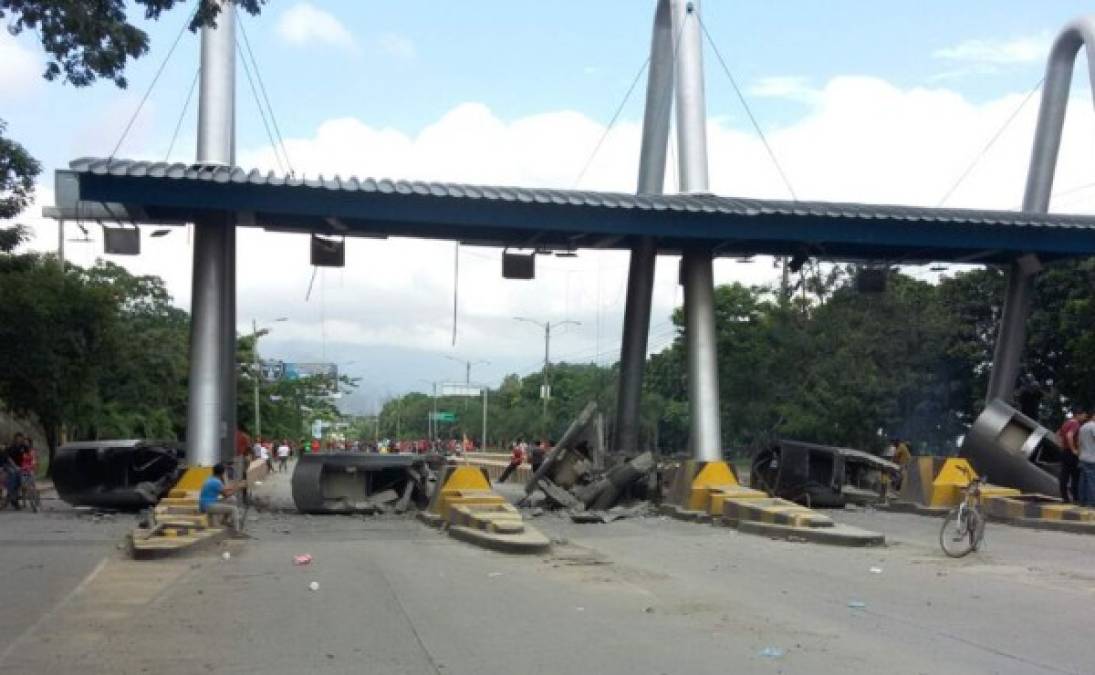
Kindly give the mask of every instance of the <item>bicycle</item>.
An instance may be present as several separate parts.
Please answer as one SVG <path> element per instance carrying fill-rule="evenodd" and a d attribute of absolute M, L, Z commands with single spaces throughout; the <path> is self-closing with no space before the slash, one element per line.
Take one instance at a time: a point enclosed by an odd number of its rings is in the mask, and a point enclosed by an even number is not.
<path fill-rule="evenodd" d="M 22 469 L 21 472 L 21 484 L 18 498 L 24 506 L 30 506 L 32 513 L 37 513 L 41 506 L 41 498 L 40 493 L 37 487 L 35 474 L 33 470 Z"/>
<path fill-rule="evenodd" d="M 34 471 L 15 468 L 10 462 L 8 466 L 0 466 L 0 511 L 14 504 L 18 509 L 28 505 L 33 512 L 37 513 L 41 505 L 41 498 L 36 483 Z M 19 488 L 13 498 L 8 489 L 8 481 L 10 474 L 18 471 L 20 478 Z"/>
<path fill-rule="evenodd" d="M 978 549 L 983 541 L 986 519 L 981 509 L 981 488 L 987 479 L 975 476 L 967 469 L 960 467 L 961 471 L 971 480 L 964 490 L 962 501 L 946 515 L 940 533 L 940 545 L 946 555 L 955 558 L 960 558 Z"/>

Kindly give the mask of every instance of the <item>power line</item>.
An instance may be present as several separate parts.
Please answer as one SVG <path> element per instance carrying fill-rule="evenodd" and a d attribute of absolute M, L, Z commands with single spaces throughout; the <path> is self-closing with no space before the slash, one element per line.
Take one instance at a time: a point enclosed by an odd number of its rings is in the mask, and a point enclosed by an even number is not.
<path fill-rule="evenodd" d="M 696 11 L 696 17 L 704 34 L 725 74 L 729 80 L 736 95 L 743 107 L 754 129 L 758 135 L 764 147 L 793 201 L 798 201 L 797 195 L 788 177 L 766 137 L 720 51 L 711 36 L 704 22 Z"/>
<path fill-rule="evenodd" d="M 1022 110 L 1030 99 L 1041 87 L 1044 82 L 1044 76 L 1030 90 L 988 141 L 939 201 L 936 207 L 942 207 L 971 173 Z"/>
<path fill-rule="evenodd" d="M 116 155 L 144 106 L 174 52 L 191 22 L 195 13 L 190 13 L 177 34 L 170 48 L 162 61 L 136 109 L 124 128 L 108 159 L 108 164 Z"/>

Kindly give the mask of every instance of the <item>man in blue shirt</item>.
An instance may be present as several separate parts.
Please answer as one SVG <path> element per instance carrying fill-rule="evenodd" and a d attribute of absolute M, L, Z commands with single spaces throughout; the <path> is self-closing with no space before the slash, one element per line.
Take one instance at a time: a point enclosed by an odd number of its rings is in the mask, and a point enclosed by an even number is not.
<path fill-rule="evenodd" d="M 239 509 L 234 505 L 219 501 L 220 496 L 229 497 L 236 491 L 236 487 L 225 487 L 224 482 L 225 465 L 218 463 L 213 468 L 213 474 L 202 486 L 199 497 L 199 510 L 210 516 L 211 522 L 213 516 L 221 516 L 231 523 L 231 528 L 236 535 L 241 533 L 241 521 Z"/>

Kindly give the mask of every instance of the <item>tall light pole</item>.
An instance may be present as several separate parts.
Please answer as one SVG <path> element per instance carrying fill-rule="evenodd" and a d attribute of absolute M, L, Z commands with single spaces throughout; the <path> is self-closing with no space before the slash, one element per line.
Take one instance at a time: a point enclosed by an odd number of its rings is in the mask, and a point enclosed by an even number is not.
<path fill-rule="evenodd" d="M 260 391 L 260 382 L 262 375 L 259 354 L 257 347 L 258 339 L 260 335 L 256 320 L 252 319 L 253 334 L 253 366 L 254 370 L 253 387 L 253 393 L 255 437 L 256 443 L 261 437 Z M 273 322 L 283 322 L 287 321 L 287 317 L 280 317 L 273 320 Z M 268 332 L 269 328 L 263 328 L 264 332 Z"/>
<path fill-rule="evenodd" d="M 472 366 L 477 365 L 489 365 L 490 361 L 482 360 L 472 361 L 449 355 L 441 355 L 448 359 L 465 365 L 465 382 L 466 388 L 464 394 L 465 405 L 464 406 L 464 415 L 467 416 L 468 400 L 468 392 L 471 382 L 470 375 Z M 467 420 L 463 420 L 461 426 L 465 424 Z"/>
<path fill-rule="evenodd" d="M 549 321 L 543 322 L 529 318 L 523 317 L 514 317 L 514 320 L 527 322 L 544 328 L 545 344 L 544 361 L 542 375 L 543 382 L 542 387 L 541 396 L 543 400 L 543 413 L 545 424 L 548 416 L 548 404 L 550 397 L 550 388 L 548 371 L 550 364 L 550 341 L 553 324 Z M 565 320 L 554 324 L 554 327 L 557 328 L 568 325 L 581 325 L 581 322 L 574 320 Z"/>
<path fill-rule="evenodd" d="M 427 414 L 427 431 L 431 448 L 435 437 L 434 430 L 436 423 L 436 382 L 420 378 L 419 382 L 430 384 L 432 388 L 431 401 L 431 409 Z"/>

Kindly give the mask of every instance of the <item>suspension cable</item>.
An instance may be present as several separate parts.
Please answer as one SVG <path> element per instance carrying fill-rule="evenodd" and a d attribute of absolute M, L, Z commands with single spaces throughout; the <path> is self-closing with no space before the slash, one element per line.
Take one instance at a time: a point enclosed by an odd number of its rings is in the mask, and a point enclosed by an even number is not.
<path fill-rule="evenodd" d="M 200 73 L 200 67 L 195 70 L 195 74 L 182 108 L 164 159 L 165 163 L 169 162 L 174 147 L 191 100 L 198 82 Z"/>
<path fill-rule="evenodd" d="M 1019 114 L 1028 102 L 1044 83 L 1044 76 L 1031 88 L 1021 101 L 996 131 L 950 187 L 939 201 L 936 207 L 942 207 L 971 173 Z"/>
<path fill-rule="evenodd" d="M 650 62 L 650 58 L 648 56 L 643 62 L 610 120 L 584 164 L 581 170 L 574 181 L 572 187 L 575 188 L 579 185 L 618 119 Z"/>
<path fill-rule="evenodd" d="M 710 34 L 704 22 L 697 11 L 695 14 L 703 33 L 711 47 L 723 71 L 727 77 L 736 95 L 743 107 L 751 123 L 793 201 L 798 201 L 797 195 L 788 177 L 766 137 L 728 65 Z"/>
<path fill-rule="evenodd" d="M 296 176 L 291 164 L 285 143 L 266 89 L 255 57 L 243 22 L 237 18 L 236 23 L 239 27 L 247 54 L 250 58 L 262 98 L 270 115 L 270 119 L 290 176 Z M 233 4 L 233 8 L 239 18 L 238 10 Z"/>
<path fill-rule="evenodd" d="M 237 51 L 243 65 L 244 71 L 257 107 L 269 141 L 273 150 L 275 160 L 281 172 L 285 173 L 286 169 L 283 163 L 275 140 L 263 106 L 259 98 L 251 72 L 243 53 L 242 49 L 237 41 Z"/>
<path fill-rule="evenodd" d="M 153 78 L 140 101 L 137 107 L 125 126 L 118 140 L 108 158 L 108 165 L 116 155 L 148 99 L 152 91 L 162 74 L 168 62 L 175 51 L 192 20 L 196 12 L 192 12 L 188 15 L 186 20 L 180 28 L 170 48 L 161 62 Z"/>

